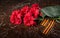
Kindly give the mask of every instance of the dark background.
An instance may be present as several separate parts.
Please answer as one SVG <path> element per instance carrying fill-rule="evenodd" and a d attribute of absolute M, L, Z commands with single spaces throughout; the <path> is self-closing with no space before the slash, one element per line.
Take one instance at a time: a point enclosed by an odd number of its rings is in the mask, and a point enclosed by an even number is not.
<path fill-rule="evenodd" d="M 10 23 L 9 18 L 12 10 L 17 8 L 21 6 L 21 4 L 24 5 L 21 3 L 25 3 L 23 4 L 28 3 L 32 3 L 30 4 L 34 3 L 38 3 L 41 7 L 45 7 L 50 6 L 60 5 L 60 0 L 0 0 L 0 38 L 60 38 L 60 23 L 55 22 L 57 23 L 56 24 L 54 28 L 52 30 L 49 35 L 44 35 L 40 33 L 40 26 L 38 26 L 34 27 L 36 26 L 32 27 L 27 28 L 29 27 L 24 28 L 26 27 L 22 25 L 23 26 L 16 26 Z"/>

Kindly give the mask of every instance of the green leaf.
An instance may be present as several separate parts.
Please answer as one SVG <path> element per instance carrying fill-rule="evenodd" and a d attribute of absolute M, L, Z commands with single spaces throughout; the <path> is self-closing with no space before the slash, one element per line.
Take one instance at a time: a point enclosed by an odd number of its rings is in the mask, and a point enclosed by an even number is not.
<path fill-rule="evenodd" d="M 52 17 L 60 17 L 60 6 L 47 6 L 49 7 L 42 8 L 41 11 L 43 15 L 43 17 L 47 15 L 47 16 Z"/>
<path fill-rule="evenodd" d="M 56 22 L 60 23 L 60 15 L 56 20 Z"/>

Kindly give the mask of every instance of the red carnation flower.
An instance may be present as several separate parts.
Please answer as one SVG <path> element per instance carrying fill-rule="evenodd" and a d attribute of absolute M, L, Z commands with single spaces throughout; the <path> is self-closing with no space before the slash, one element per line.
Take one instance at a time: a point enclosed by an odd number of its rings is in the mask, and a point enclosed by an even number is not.
<path fill-rule="evenodd" d="M 29 8 L 28 6 L 24 6 L 21 10 L 20 12 L 23 17 L 27 12 L 28 12 Z"/>
<path fill-rule="evenodd" d="M 30 9 L 30 12 L 34 18 L 37 18 L 40 13 L 40 16 L 42 16 L 42 15 L 41 11 L 39 14 L 39 10 L 42 8 L 39 8 L 39 5 L 35 3 L 35 5 L 34 3 Z"/>
<path fill-rule="evenodd" d="M 15 10 L 11 13 L 13 14 L 10 16 L 10 22 L 14 24 L 21 24 L 22 20 L 21 22 L 21 17 L 19 11 L 17 10 Z"/>
<path fill-rule="evenodd" d="M 35 18 L 37 18 L 39 13 L 39 9 L 32 8 L 31 7 L 30 12 L 33 16 Z"/>
<path fill-rule="evenodd" d="M 33 16 L 32 17 L 30 13 L 27 13 L 24 18 L 24 24 L 27 26 L 31 26 L 35 24 Z"/>
<path fill-rule="evenodd" d="M 40 8 L 38 7 L 40 6 L 36 3 L 31 5 L 33 6 L 32 7 Z"/>
<path fill-rule="evenodd" d="M 36 6 L 30 8 L 30 12 L 34 18 L 37 18 L 39 13 L 39 8 Z"/>

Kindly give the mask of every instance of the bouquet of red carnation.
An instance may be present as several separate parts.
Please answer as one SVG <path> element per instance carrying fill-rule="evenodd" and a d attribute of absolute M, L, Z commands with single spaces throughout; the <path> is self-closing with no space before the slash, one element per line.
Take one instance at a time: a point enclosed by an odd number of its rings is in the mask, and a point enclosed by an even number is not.
<path fill-rule="evenodd" d="M 33 26 L 37 24 L 35 20 L 36 20 L 40 17 L 38 16 L 42 16 L 42 12 L 41 14 L 40 9 L 41 9 L 38 4 L 34 3 L 36 4 L 32 4 L 31 6 L 26 5 L 24 6 L 20 9 L 12 11 L 12 13 L 10 17 L 10 22 L 14 24 L 22 24 L 22 23 L 26 26 Z"/>

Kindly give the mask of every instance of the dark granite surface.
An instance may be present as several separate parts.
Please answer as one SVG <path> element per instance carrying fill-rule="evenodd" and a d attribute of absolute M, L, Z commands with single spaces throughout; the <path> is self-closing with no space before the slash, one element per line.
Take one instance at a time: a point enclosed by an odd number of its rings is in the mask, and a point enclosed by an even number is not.
<path fill-rule="evenodd" d="M 45 35 L 40 32 L 40 28 L 41 29 L 39 25 L 38 26 L 26 27 L 22 25 L 23 26 L 16 26 L 10 23 L 9 18 L 10 15 L 12 10 L 15 9 L 19 8 L 21 4 L 24 5 L 21 3 L 25 3 L 23 4 L 27 3 L 31 2 L 29 3 L 33 2 L 31 3 L 36 2 L 38 2 L 40 5 L 42 7 L 54 5 L 60 5 L 60 0 L 36 0 L 38 1 L 34 0 L 33 1 L 29 0 L 0 0 L 0 38 L 60 38 L 60 24 L 58 23 L 56 23 L 56 24 L 51 31 L 49 35 Z"/>

